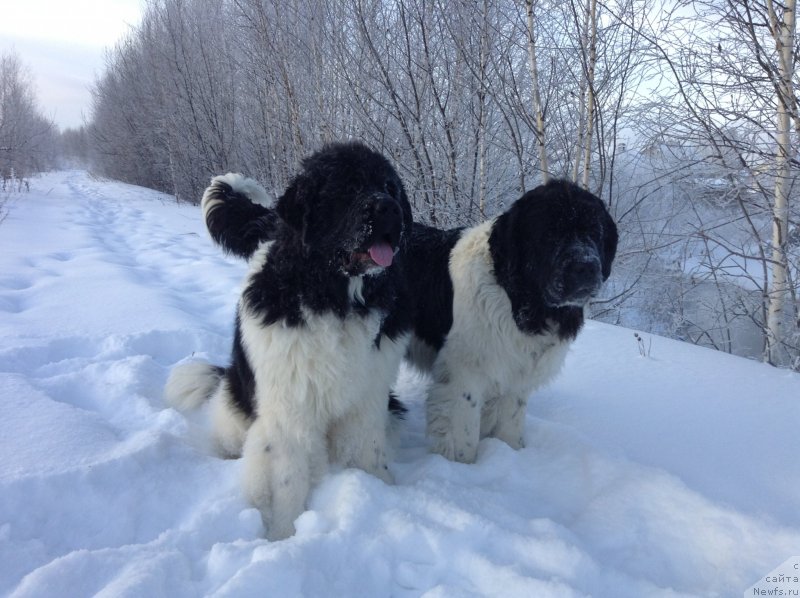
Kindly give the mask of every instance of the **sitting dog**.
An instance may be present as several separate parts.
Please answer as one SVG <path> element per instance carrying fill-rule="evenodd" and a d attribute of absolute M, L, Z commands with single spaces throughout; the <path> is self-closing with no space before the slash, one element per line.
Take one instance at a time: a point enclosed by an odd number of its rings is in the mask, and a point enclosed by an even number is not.
<path fill-rule="evenodd" d="M 567 181 L 554 181 L 526 193 L 504 213 L 476 227 L 443 231 L 415 223 L 407 254 L 409 288 L 415 300 L 413 334 L 408 356 L 420 369 L 432 371 L 434 381 L 426 403 L 428 435 L 434 451 L 456 461 L 470 463 L 475 461 L 479 440 L 487 436 L 499 438 L 515 449 L 524 447 L 523 430 L 527 401 L 532 392 L 553 378 L 561 368 L 569 346 L 584 323 L 584 307 L 609 276 L 618 241 L 617 228 L 600 198 Z"/>
<path fill-rule="evenodd" d="M 173 369 L 164 392 L 168 402 L 179 409 L 191 409 L 210 398 L 215 440 L 223 455 L 244 457 L 244 490 L 250 501 L 260 510 L 268 539 L 281 539 L 294 533 L 293 521 L 303 511 L 308 494 L 330 463 L 358 467 L 391 483 L 387 462 L 388 396 L 410 336 L 410 308 L 402 260 L 411 225 L 411 211 L 403 185 L 394 168 L 383 156 L 358 143 L 331 144 L 305 160 L 300 171 L 271 210 L 265 207 L 266 194 L 256 182 L 234 174 L 215 178 L 203 197 L 202 212 L 212 238 L 230 252 L 248 259 L 249 269 L 237 310 L 231 364 L 226 368 L 191 361 Z M 390 400 L 390 408 L 400 409 L 398 402 Z"/>

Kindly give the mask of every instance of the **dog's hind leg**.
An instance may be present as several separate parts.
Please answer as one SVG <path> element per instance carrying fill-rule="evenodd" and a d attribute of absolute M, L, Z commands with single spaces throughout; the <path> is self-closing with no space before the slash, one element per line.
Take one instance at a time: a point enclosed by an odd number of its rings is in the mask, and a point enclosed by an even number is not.
<path fill-rule="evenodd" d="M 238 458 L 242 455 L 242 451 L 245 438 L 252 421 L 241 410 L 236 407 L 227 377 L 224 376 L 210 400 L 210 409 L 212 428 L 212 433 L 217 453 L 226 458 Z"/>
<path fill-rule="evenodd" d="M 277 540 L 287 538 L 295 533 L 294 521 L 305 509 L 306 500 L 314 483 L 325 472 L 327 465 L 326 448 L 323 441 L 324 432 L 310 433 L 306 428 L 302 434 L 285 429 L 280 418 L 267 416 L 258 417 L 248 431 L 243 451 L 244 469 L 244 490 L 248 499 L 260 511 L 268 540 Z"/>

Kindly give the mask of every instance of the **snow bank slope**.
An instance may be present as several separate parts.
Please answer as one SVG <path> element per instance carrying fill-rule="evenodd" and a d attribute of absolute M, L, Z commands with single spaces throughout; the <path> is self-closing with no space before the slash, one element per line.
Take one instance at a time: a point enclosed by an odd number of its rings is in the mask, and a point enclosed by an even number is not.
<path fill-rule="evenodd" d="M 196 208 L 174 205 L 167 196 L 123 184 L 94 181 L 83 172 L 61 172 L 39 178 L 0 227 L 0 477 L 0 594 L 16 596 L 333 596 L 679 596 L 736 596 L 787 558 L 800 553 L 800 376 L 656 337 L 649 358 L 640 357 L 631 331 L 590 322 L 579 338 L 558 381 L 530 402 L 526 432 L 528 447 L 517 453 L 498 441 L 484 441 L 476 465 L 454 464 L 426 453 L 422 403 L 425 381 L 404 369 L 398 390 L 412 409 L 394 469 L 398 484 L 391 487 L 357 470 L 332 472 L 312 495 L 310 509 L 299 518 L 297 536 L 274 544 L 262 539 L 259 517 L 239 496 L 240 463 L 214 458 L 204 444 L 202 416 L 188 421 L 162 404 L 161 389 L 171 366 L 191 353 L 225 361 L 243 264 L 223 256 L 206 237 Z"/>

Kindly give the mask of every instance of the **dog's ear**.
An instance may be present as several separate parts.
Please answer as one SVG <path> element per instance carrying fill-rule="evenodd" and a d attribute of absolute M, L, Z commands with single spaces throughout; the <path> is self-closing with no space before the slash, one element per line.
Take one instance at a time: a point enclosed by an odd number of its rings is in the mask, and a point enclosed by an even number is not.
<path fill-rule="evenodd" d="M 610 276 L 612 263 L 615 257 L 618 243 L 618 233 L 616 224 L 604 204 L 603 207 L 603 217 L 602 221 L 603 233 L 603 258 L 601 266 L 603 279 L 605 281 Z"/>
<path fill-rule="evenodd" d="M 301 175 L 292 180 L 292 181 L 284 193 L 278 200 L 276 204 L 276 210 L 281 219 L 291 228 L 295 230 L 301 237 L 305 237 L 305 231 L 307 223 L 309 204 L 309 194 L 312 190 L 309 187 L 309 182 L 306 177 Z"/>

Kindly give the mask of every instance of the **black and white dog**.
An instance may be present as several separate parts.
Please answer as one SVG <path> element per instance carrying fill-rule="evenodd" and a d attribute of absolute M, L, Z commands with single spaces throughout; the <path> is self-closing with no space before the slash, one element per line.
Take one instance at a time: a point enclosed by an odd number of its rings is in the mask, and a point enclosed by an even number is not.
<path fill-rule="evenodd" d="M 583 325 L 585 305 L 610 275 L 618 238 L 616 226 L 600 198 L 567 181 L 554 181 L 526 193 L 504 213 L 473 228 L 444 231 L 415 223 L 407 257 L 410 290 L 415 300 L 413 335 L 408 358 L 421 369 L 432 371 L 434 380 L 426 403 L 427 431 L 433 450 L 450 459 L 468 463 L 475 460 L 480 439 L 489 436 L 499 438 L 515 449 L 524 446 L 523 429 L 527 402 L 532 392 L 553 378 L 562 367 L 569 346 Z"/>
<path fill-rule="evenodd" d="M 301 169 L 272 209 L 264 207 L 267 195 L 256 182 L 234 174 L 215 178 L 202 199 L 203 215 L 212 238 L 227 250 L 249 260 L 249 269 L 237 311 L 231 366 L 224 368 L 205 363 L 188 363 L 174 367 L 164 393 L 170 405 L 187 410 L 210 398 L 215 439 L 221 451 L 228 456 L 244 455 L 244 493 L 261 512 L 269 539 L 291 536 L 295 518 L 303 511 L 309 491 L 331 462 L 360 468 L 390 483 L 387 461 L 387 399 L 410 335 L 410 306 L 403 269 L 404 249 L 411 226 L 411 210 L 400 177 L 384 157 L 357 143 L 331 144 L 305 160 Z"/>

